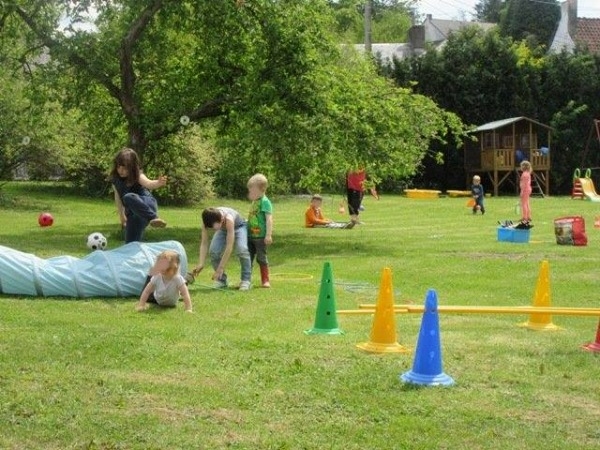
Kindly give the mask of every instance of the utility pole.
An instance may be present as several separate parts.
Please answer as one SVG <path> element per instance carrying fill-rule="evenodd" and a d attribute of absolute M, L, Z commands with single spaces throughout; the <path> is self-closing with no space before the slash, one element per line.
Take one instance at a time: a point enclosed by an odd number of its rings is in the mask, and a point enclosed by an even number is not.
<path fill-rule="evenodd" d="M 364 44 L 366 53 L 371 54 L 372 52 L 372 35 L 371 31 L 372 11 L 372 0 L 365 0 L 364 17 Z"/>

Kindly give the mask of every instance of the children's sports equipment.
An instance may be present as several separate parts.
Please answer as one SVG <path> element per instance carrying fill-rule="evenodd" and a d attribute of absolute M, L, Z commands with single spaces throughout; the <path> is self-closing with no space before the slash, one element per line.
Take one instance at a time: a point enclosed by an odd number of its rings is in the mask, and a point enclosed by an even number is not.
<path fill-rule="evenodd" d="M 585 199 L 590 200 L 594 202 L 600 202 L 600 196 L 596 191 L 593 181 L 591 177 L 591 169 L 587 169 L 583 177 L 581 177 L 581 173 L 579 168 L 574 170 L 573 181 L 573 187 L 572 194 L 571 198 L 576 199 Z"/>
<path fill-rule="evenodd" d="M 339 328 L 336 313 L 335 292 L 334 287 L 332 267 L 330 262 L 325 262 L 323 269 L 322 277 L 318 300 L 314 327 L 303 332 L 308 335 L 323 334 L 332 335 L 341 335 L 345 332 Z"/>
<path fill-rule="evenodd" d="M 139 296 L 143 288 L 146 278 L 158 255 L 165 250 L 174 250 L 180 255 L 180 275 L 185 276 L 187 272 L 187 259 L 185 250 L 180 242 L 172 241 L 141 243 L 136 241 L 111 250 L 91 252 L 82 258 L 64 255 L 45 259 L 0 245 L 0 294 L 37 296 L 94 297 L 120 297 Z"/>
<path fill-rule="evenodd" d="M 45 212 L 40 214 L 38 218 L 38 222 L 41 227 L 47 227 L 52 225 L 54 220 L 52 215 L 49 213 Z"/>
<path fill-rule="evenodd" d="M 89 235 L 87 239 L 87 247 L 91 250 L 104 250 L 107 246 L 107 241 L 106 237 L 102 234 L 98 232 L 94 232 Z"/>
<path fill-rule="evenodd" d="M 411 350 L 401 345 L 397 342 L 397 334 L 396 330 L 392 281 L 391 268 L 384 268 L 381 279 L 379 292 L 369 341 L 357 344 L 357 347 L 367 352 L 380 353 L 410 353 Z"/>
<path fill-rule="evenodd" d="M 413 366 L 411 370 L 400 375 L 400 380 L 407 383 L 432 386 L 438 385 L 449 386 L 454 384 L 454 379 L 442 371 L 441 339 L 440 334 L 437 295 L 436 290 L 430 289 L 427 293 L 420 330 L 417 342 Z"/>

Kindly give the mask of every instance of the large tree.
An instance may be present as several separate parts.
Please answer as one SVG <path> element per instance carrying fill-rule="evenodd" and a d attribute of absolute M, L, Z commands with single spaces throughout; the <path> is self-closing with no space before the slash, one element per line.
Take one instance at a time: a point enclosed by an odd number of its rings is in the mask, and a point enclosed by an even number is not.
<path fill-rule="evenodd" d="M 371 38 L 374 43 L 406 42 L 408 31 L 412 24 L 413 18 L 412 9 L 417 0 L 370 0 L 371 9 Z M 336 32 L 341 35 L 343 40 L 353 43 L 360 44 L 365 41 L 365 20 L 370 20 L 365 15 L 367 0 L 327 0 L 334 13 Z"/>
<path fill-rule="evenodd" d="M 475 5 L 476 17 L 478 21 L 484 22 L 499 23 L 501 19 L 503 10 L 505 7 L 508 0 L 481 0 Z"/>
<path fill-rule="evenodd" d="M 600 153 L 593 120 L 600 117 L 600 57 L 580 50 L 574 53 L 546 54 L 541 46 L 532 48 L 526 40 L 517 41 L 493 31 L 486 33 L 471 28 L 453 34 L 441 52 L 431 51 L 422 57 L 396 62 L 393 73 L 396 82 L 402 86 L 413 86 L 416 91 L 432 98 L 445 109 L 456 112 L 465 122 L 477 125 L 490 121 L 516 116 L 528 116 L 553 127 L 552 148 L 551 193 L 570 193 L 573 170 L 578 167 L 600 167 Z M 443 168 L 425 159 L 426 170 L 419 181 L 423 185 L 445 182 L 441 187 L 455 188 L 464 182 L 463 161 L 459 158 L 451 159 L 455 152 L 442 149 L 446 156 Z"/>
<path fill-rule="evenodd" d="M 55 80 L 54 89 L 62 89 L 64 104 L 79 107 L 99 141 L 110 154 L 123 143 L 137 149 L 146 161 L 158 161 L 169 150 L 159 144 L 193 123 L 218 130 L 218 142 L 224 158 L 234 166 L 224 169 L 232 178 L 223 183 L 238 184 L 253 170 L 264 170 L 282 186 L 319 188 L 355 164 L 368 165 L 375 176 L 409 176 L 427 150 L 429 140 L 462 133 L 461 122 L 454 116 L 441 110 L 431 101 L 387 84 L 376 76 L 370 63 L 359 59 L 357 55 L 343 55 L 331 32 L 333 25 L 331 10 L 324 0 L 225 0 L 219 1 L 151 0 L 89 1 L 49 0 L 3 0 L 0 16 L 26 27 L 28 41 L 33 47 L 46 48 L 50 59 L 36 70 L 38 83 Z M 93 9 L 93 29 L 74 26 Z M 99 159 L 106 158 L 107 151 L 96 144 Z M 322 166 L 323 161 L 335 160 L 335 166 Z M 64 30 L 59 27 L 67 17 L 69 25 Z"/>
<path fill-rule="evenodd" d="M 530 113 L 533 107 L 527 98 L 529 94 L 527 80 L 520 71 L 525 65 L 519 65 L 518 46 L 510 37 L 503 37 L 495 30 L 486 32 L 474 26 L 451 34 L 445 46 L 439 51 L 431 51 L 422 57 L 397 62 L 394 76 L 400 85 L 409 85 L 412 80 L 418 81 L 415 90 L 434 99 L 440 106 L 456 113 L 467 123 L 478 124 L 493 120 L 506 115 L 517 115 Z"/>
<path fill-rule="evenodd" d="M 507 0 L 506 8 L 500 20 L 500 27 L 501 31 L 504 35 L 512 37 L 514 40 L 519 41 L 524 39 L 528 41 L 532 47 L 536 47 L 540 45 L 548 47 L 555 32 L 558 23 L 560 19 L 560 9 L 558 0 L 533 1 L 529 0 Z"/>
<path fill-rule="evenodd" d="M 73 135 L 67 129 L 78 128 L 73 115 L 64 112 L 58 102 L 42 100 L 46 97 L 43 87 L 30 84 L 32 75 L 37 66 L 30 61 L 29 55 L 37 53 L 27 41 L 26 36 L 16 24 L 8 20 L 5 14 L 0 16 L 0 26 L 1 36 L 11 36 L 11 39 L 0 39 L 0 180 L 11 179 L 17 170 L 19 176 L 26 175 L 32 178 L 43 177 L 56 174 L 62 162 L 57 149 Z"/>

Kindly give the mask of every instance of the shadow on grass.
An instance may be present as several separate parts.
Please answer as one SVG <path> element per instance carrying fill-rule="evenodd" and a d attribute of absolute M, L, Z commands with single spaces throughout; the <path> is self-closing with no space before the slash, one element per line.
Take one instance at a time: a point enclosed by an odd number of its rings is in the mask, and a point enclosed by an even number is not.
<path fill-rule="evenodd" d="M 51 209 L 51 205 L 58 199 L 64 199 L 68 198 L 77 201 L 81 201 L 82 195 L 81 190 L 69 183 L 65 182 L 33 182 L 23 181 L 0 186 L 0 207 L 9 208 L 19 210 L 28 210 L 39 211 Z M 94 201 L 90 197 L 87 201 Z M 101 200 L 100 195 L 96 199 Z"/>
<path fill-rule="evenodd" d="M 69 255 L 80 257 L 90 252 L 86 245 L 88 235 L 95 232 L 101 233 L 107 238 L 108 244 L 107 250 L 115 249 L 124 245 L 124 232 L 119 224 L 113 222 L 90 226 L 72 225 L 64 226 L 56 223 L 51 227 L 42 228 L 35 226 L 20 233 L 12 234 L 2 241 L 2 245 L 24 252 L 32 253 L 44 258 L 59 255 Z M 147 228 L 144 234 L 143 242 L 147 243 L 174 240 L 179 242 L 186 248 L 186 252 L 197 258 L 199 242 L 199 230 L 191 228 L 168 228 L 158 229 Z"/>
<path fill-rule="evenodd" d="M 292 259 L 329 256 L 341 257 L 358 255 L 381 251 L 385 251 L 386 246 L 383 242 L 379 245 L 373 245 L 372 241 L 367 243 L 361 238 L 361 234 L 354 230 L 335 229 L 329 230 L 315 230 L 307 229 L 302 231 L 289 233 L 280 236 L 276 236 L 276 241 L 270 249 L 269 254 L 279 262 L 285 261 L 288 257 Z"/>
<path fill-rule="evenodd" d="M 274 243 L 269 249 L 269 257 L 280 266 L 288 260 L 295 260 L 305 258 L 328 257 L 343 258 L 378 253 L 384 254 L 387 250 L 389 243 L 384 241 L 373 242 L 362 238 L 363 230 L 320 230 L 303 229 L 294 232 L 274 235 Z M 60 255 L 84 256 L 90 252 L 86 246 L 87 236 L 93 232 L 100 232 L 107 238 L 108 244 L 107 250 L 115 249 L 125 244 L 124 233 L 119 224 L 114 222 L 90 226 L 56 224 L 48 228 L 35 227 L 17 234 L 11 234 L 1 245 L 45 258 Z M 194 227 L 178 227 L 176 225 L 161 229 L 146 228 L 143 239 L 145 243 L 159 242 L 173 240 L 180 242 L 186 250 L 189 266 L 194 266 L 198 258 L 200 228 Z"/>

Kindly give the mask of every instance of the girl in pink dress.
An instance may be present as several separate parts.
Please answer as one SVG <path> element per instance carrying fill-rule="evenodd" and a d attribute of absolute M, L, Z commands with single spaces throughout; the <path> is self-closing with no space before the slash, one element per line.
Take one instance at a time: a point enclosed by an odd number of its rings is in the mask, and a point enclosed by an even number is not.
<path fill-rule="evenodd" d="M 522 172 L 520 178 L 520 200 L 522 219 L 521 217 L 521 222 L 528 225 L 531 220 L 530 201 L 529 203 L 530 196 L 532 192 L 531 183 L 531 173 L 532 169 L 530 161 L 525 160 L 520 163 L 520 168 Z"/>

